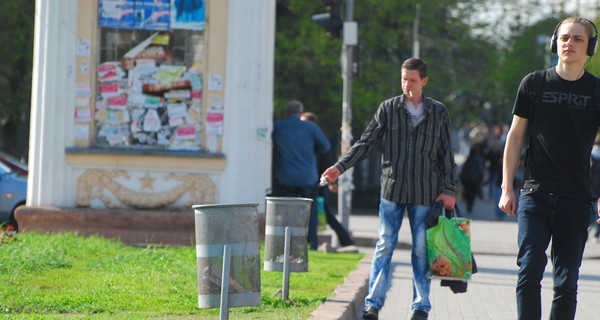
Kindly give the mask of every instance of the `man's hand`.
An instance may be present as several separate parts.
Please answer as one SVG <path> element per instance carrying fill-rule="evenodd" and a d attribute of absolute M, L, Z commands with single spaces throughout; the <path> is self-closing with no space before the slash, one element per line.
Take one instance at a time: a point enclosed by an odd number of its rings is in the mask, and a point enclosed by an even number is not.
<path fill-rule="evenodd" d="M 341 174 L 340 170 L 336 167 L 334 166 L 332 166 L 328 168 L 322 173 L 321 177 L 325 177 L 325 180 L 326 178 L 328 184 L 333 182 L 337 180 Z"/>
<path fill-rule="evenodd" d="M 328 187 L 329 191 L 333 193 L 337 193 L 338 191 L 338 184 L 336 183 L 332 183 L 328 185 Z"/>
<path fill-rule="evenodd" d="M 435 202 L 439 202 L 437 201 L 442 200 L 444 205 L 444 207 L 446 210 L 450 210 L 454 209 L 456 200 L 455 201 L 455 197 L 445 194 L 440 194 L 435 200 Z"/>
<path fill-rule="evenodd" d="M 596 220 L 596 223 L 600 224 L 600 198 L 598 200 L 598 211 L 597 213 L 599 217 L 599 219 Z"/>
<path fill-rule="evenodd" d="M 517 203 L 516 198 L 513 191 L 512 190 L 508 191 L 503 190 L 502 193 L 501 197 L 499 201 L 498 207 L 509 216 L 515 216 L 516 214 Z"/>

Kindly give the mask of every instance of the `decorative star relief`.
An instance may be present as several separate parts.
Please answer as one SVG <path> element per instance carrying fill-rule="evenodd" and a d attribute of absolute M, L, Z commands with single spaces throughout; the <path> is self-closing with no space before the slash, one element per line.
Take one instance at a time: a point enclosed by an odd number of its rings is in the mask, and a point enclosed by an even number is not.
<path fill-rule="evenodd" d="M 148 189 L 153 190 L 153 184 L 156 179 L 150 177 L 148 173 L 146 173 L 144 177 L 140 178 L 139 179 L 142 184 L 141 189 L 141 190 Z"/>

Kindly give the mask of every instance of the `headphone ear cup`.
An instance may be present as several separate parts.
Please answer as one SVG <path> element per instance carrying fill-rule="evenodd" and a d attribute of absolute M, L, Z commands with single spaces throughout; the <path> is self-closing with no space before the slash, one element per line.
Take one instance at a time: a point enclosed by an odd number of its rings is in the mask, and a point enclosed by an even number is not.
<path fill-rule="evenodd" d="M 554 32 L 551 38 L 550 47 L 550 49 L 552 53 L 557 53 L 557 36 L 556 32 Z M 588 50 L 589 52 L 589 49 Z"/>
<path fill-rule="evenodd" d="M 596 53 L 598 44 L 598 37 L 597 35 L 594 37 L 589 39 L 587 51 L 587 55 L 591 57 L 592 56 Z"/>

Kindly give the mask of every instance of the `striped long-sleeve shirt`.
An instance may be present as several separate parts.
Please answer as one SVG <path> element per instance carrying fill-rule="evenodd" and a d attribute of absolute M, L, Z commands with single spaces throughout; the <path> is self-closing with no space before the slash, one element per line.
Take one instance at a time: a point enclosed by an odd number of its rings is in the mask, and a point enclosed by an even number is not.
<path fill-rule="evenodd" d="M 383 144 L 381 186 L 381 196 L 387 200 L 402 204 L 430 205 L 441 192 L 455 197 L 458 181 L 456 175 L 454 156 L 452 150 L 449 129 L 449 117 L 447 109 L 442 103 L 426 97 L 423 98 L 424 117 L 414 128 L 408 112 L 404 107 L 404 96 L 400 95 L 382 102 L 372 120 L 359 139 L 345 155 L 335 165 L 342 172 L 352 167 L 367 156 L 379 143 Z"/>

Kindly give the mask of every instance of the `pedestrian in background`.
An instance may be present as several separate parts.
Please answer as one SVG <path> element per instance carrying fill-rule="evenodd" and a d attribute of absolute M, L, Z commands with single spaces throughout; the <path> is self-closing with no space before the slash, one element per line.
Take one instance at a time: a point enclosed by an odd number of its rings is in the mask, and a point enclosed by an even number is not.
<path fill-rule="evenodd" d="M 551 242 L 551 258 L 553 265 L 554 295 L 549 319 L 566 320 L 575 318 L 577 299 L 577 283 L 584 250 L 587 239 L 594 199 L 591 188 L 590 163 L 590 153 L 600 123 L 599 98 L 596 93 L 599 79 L 584 69 L 586 63 L 596 51 L 598 31 L 591 21 L 578 17 L 570 17 L 558 24 L 552 35 L 551 50 L 559 55 L 556 67 L 532 73 L 524 77 L 519 87 L 513 110 L 513 116 L 504 151 L 502 193 L 499 207 L 509 215 L 517 215 L 519 251 L 517 261 L 519 267 L 516 291 L 518 319 L 540 319 L 542 314 L 541 299 L 541 283 L 547 261 L 546 249 Z M 527 140 L 528 146 L 525 164 L 525 181 L 519 197 L 518 208 L 513 186 L 513 181 L 523 145 Z"/>
<path fill-rule="evenodd" d="M 323 197 L 326 222 L 332 229 L 335 233 L 338 239 L 341 248 L 335 251 L 342 252 L 358 252 L 358 249 L 354 246 L 354 242 L 348 231 L 344 227 L 338 220 L 328 204 L 328 200 L 330 192 L 337 193 L 337 183 L 335 182 L 318 188 L 318 196 Z M 317 156 L 317 164 L 318 172 L 323 172 L 335 162 L 331 152 L 326 152 Z M 318 119 L 317 115 L 311 112 L 305 112 L 301 114 L 301 120 L 306 121 L 310 121 L 318 125 Z"/>
<path fill-rule="evenodd" d="M 467 212 L 471 215 L 476 197 L 482 197 L 482 190 L 485 174 L 485 160 L 483 152 L 484 144 L 479 143 L 473 145 L 470 150 L 469 155 L 466 160 L 461 169 L 460 177 L 460 181 L 463 187 L 463 197 L 467 206 Z"/>
<path fill-rule="evenodd" d="M 401 81 L 403 94 L 386 100 L 381 103 L 372 120 L 359 139 L 345 155 L 335 165 L 328 168 L 322 175 L 327 181 L 333 182 L 344 172 L 365 158 L 381 144 L 383 148 L 382 161 L 381 192 L 379 210 L 379 235 L 372 261 L 369 282 L 369 292 L 365 299 L 365 308 L 363 312 L 363 319 L 374 320 L 378 319 L 378 313 L 385 301 L 390 284 L 390 261 L 398 242 L 398 233 L 402 223 L 405 211 L 407 211 L 412 235 L 412 249 L 413 289 L 412 320 L 427 319 L 431 306 L 429 298 L 430 280 L 426 276 L 428 266 L 426 244 L 426 219 L 429 214 L 429 208 L 435 201 L 442 200 L 446 209 L 454 209 L 457 180 L 449 130 L 450 122 L 447 108 L 443 104 L 424 95 L 422 89 L 428 82 L 427 65 L 424 61 L 416 58 L 411 58 L 403 62 L 401 70 Z"/>
<path fill-rule="evenodd" d="M 316 250 L 318 246 L 317 230 L 318 224 L 317 206 L 316 202 L 319 179 L 317 168 L 317 155 L 327 152 L 330 147 L 330 143 L 317 125 L 311 122 L 301 120 L 300 116 L 304 108 L 302 103 L 296 99 L 287 103 L 285 111 L 287 118 L 274 123 L 272 135 L 275 158 L 275 179 L 277 183 L 272 195 L 279 196 L 309 198 L 313 200 L 309 219 L 307 240 L 312 250 Z"/>

